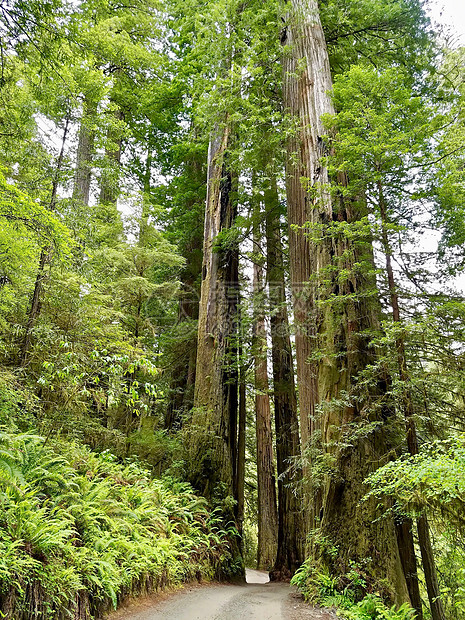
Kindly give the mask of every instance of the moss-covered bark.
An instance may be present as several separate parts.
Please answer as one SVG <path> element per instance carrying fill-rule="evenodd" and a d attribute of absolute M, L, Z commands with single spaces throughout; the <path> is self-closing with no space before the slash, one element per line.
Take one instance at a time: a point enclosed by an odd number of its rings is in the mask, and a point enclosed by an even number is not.
<path fill-rule="evenodd" d="M 236 523 L 237 509 L 236 501 L 238 384 L 237 339 L 238 271 L 238 253 L 236 245 L 221 245 L 220 234 L 231 227 L 236 215 L 236 208 L 233 193 L 233 176 L 225 161 L 230 138 L 230 129 L 227 123 L 216 134 L 210 145 L 209 154 L 207 200 L 206 204 L 201 294 L 199 317 L 196 374 L 193 415 L 187 430 L 189 434 L 188 462 L 189 466 L 188 476 L 195 488 L 212 502 L 220 505 L 226 522 Z M 230 567 L 232 572 L 242 574 L 238 542 L 236 540 L 238 565 Z"/>
<path fill-rule="evenodd" d="M 365 492 L 363 481 L 368 474 L 381 463 L 389 448 L 388 429 L 390 420 L 375 409 L 370 410 L 370 394 L 356 393 L 358 374 L 372 361 L 367 331 L 376 327 L 376 305 L 370 303 L 373 283 L 360 266 L 369 264 L 371 248 L 369 239 L 355 241 L 344 234 L 343 224 L 350 226 L 359 220 L 364 210 L 356 203 L 336 198 L 331 191 L 330 178 L 321 158 L 327 153 L 322 115 L 335 113 L 329 94 L 332 86 L 328 54 L 315 0 L 293 0 L 286 35 L 284 90 L 285 107 L 298 123 L 298 129 L 288 145 L 287 182 L 291 269 L 297 334 L 296 345 L 301 427 L 304 446 L 311 447 L 312 462 L 306 476 L 319 485 L 319 492 L 313 493 L 308 507 L 310 528 L 319 527 L 319 539 L 324 545 L 313 545 L 315 560 L 324 561 L 337 573 L 342 574 L 355 562 L 363 566 L 368 578 L 382 585 L 387 597 L 400 602 L 409 598 L 398 550 L 395 527 L 392 521 L 379 521 L 375 503 L 359 504 Z M 326 544 L 337 551 L 337 559 L 319 552 Z M 316 467 L 323 482 L 314 477 Z M 375 390 L 383 389 L 382 378 Z"/>

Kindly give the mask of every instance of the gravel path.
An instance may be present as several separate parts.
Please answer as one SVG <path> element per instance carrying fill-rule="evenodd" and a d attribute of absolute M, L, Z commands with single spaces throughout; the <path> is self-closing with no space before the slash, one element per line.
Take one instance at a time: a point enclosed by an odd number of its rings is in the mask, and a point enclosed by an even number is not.
<path fill-rule="evenodd" d="M 120 610 L 111 616 L 111 620 L 311 620 L 333 620 L 337 616 L 331 611 L 311 608 L 300 600 L 294 589 L 283 583 L 268 583 L 267 574 L 257 571 L 247 571 L 247 584 L 241 585 L 218 584 L 201 586 L 188 586 L 178 592 L 155 598 L 150 598 Z"/>

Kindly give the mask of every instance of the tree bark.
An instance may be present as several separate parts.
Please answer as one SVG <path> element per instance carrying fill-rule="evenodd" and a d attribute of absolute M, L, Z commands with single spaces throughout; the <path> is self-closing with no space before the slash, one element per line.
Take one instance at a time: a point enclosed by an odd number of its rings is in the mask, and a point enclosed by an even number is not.
<path fill-rule="evenodd" d="M 94 150 L 95 132 L 92 127 L 97 111 L 97 104 L 88 97 L 84 100 L 82 116 L 79 131 L 73 192 L 72 198 L 85 206 L 89 204 L 91 179 L 92 165 Z"/>
<path fill-rule="evenodd" d="M 426 515 L 422 515 L 417 520 L 417 526 L 419 543 L 424 573 L 431 613 L 432 620 L 446 620 L 446 618 L 440 596 L 440 592 L 435 562 L 430 536 L 430 531 L 428 521 Z"/>
<path fill-rule="evenodd" d="M 189 457 L 189 478 L 195 488 L 214 503 L 222 503 L 225 521 L 236 522 L 237 509 L 223 500 L 228 496 L 234 498 L 237 487 L 236 481 L 238 384 L 237 357 L 238 247 L 214 247 L 219 233 L 230 228 L 235 220 L 237 206 L 233 196 L 233 176 L 227 164 L 227 150 L 230 140 L 230 128 L 227 121 L 222 129 L 218 129 L 210 144 L 208 162 L 207 196 L 205 218 L 201 296 L 199 310 L 198 344 L 193 414 L 189 429 L 190 436 Z M 239 543 L 236 539 L 233 554 L 237 560 L 240 555 Z M 243 568 L 238 561 L 233 568 L 239 575 L 243 575 Z"/>
<path fill-rule="evenodd" d="M 100 193 L 99 200 L 100 204 L 116 205 L 119 194 L 119 179 L 122 151 L 122 137 L 120 127 L 110 126 L 107 133 L 107 146 L 105 150 L 105 154 L 107 159 L 107 169 L 103 171 L 100 181 Z M 119 107 L 113 113 L 116 123 L 124 120 L 124 113 Z"/>
<path fill-rule="evenodd" d="M 423 620 L 423 615 L 417 568 L 417 561 L 415 553 L 413 533 L 413 523 L 411 519 L 403 518 L 400 522 L 396 523 L 396 529 L 399 552 L 411 603 L 416 612 L 416 620 Z"/>
<path fill-rule="evenodd" d="M 368 502 L 361 508 L 359 503 L 365 492 L 364 479 L 382 460 L 389 448 L 385 435 L 385 420 L 380 416 L 372 430 L 354 436 L 351 431 L 370 415 L 360 400 L 353 395 L 358 373 L 372 360 L 365 331 L 376 326 L 376 318 L 365 293 L 371 284 L 356 268 L 360 252 L 368 253 L 371 247 L 368 240 L 365 248 L 355 248 L 344 234 L 332 230 L 337 222 L 352 223 L 360 217 L 359 204 L 332 198 L 329 187 L 330 179 L 321 159 L 326 153 L 322 115 L 335 113 L 329 94 L 332 86 L 328 55 L 316 0 L 291 0 L 291 12 L 285 37 L 287 48 L 284 63 L 284 107 L 298 122 L 298 132 L 289 140 L 286 173 L 291 271 L 296 327 L 296 355 L 302 441 L 312 457 L 310 471 L 303 471 L 314 485 L 322 476 L 325 484 L 313 495 L 308 526 L 313 528 L 320 523 L 319 532 L 326 545 L 314 545 L 312 552 L 316 560 L 327 565 L 337 574 L 344 574 L 352 562 L 365 563 L 367 573 L 374 582 L 385 584 L 385 595 L 398 603 L 409 599 L 398 550 L 394 521 L 379 521 L 376 502 Z M 328 545 L 338 550 L 337 557 L 328 552 Z M 324 464 L 328 459 L 333 465 L 329 468 Z M 317 447 L 320 437 L 324 447 Z"/>
<path fill-rule="evenodd" d="M 239 376 L 239 405 L 238 428 L 237 465 L 237 488 L 236 492 L 237 500 L 237 518 L 238 530 L 241 537 L 241 552 L 243 555 L 243 525 L 245 513 L 245 477 L 246 455 L 246 420 L 247 416 L 246 397 L 246 369 L 244 363 L 242 363 L 242 345 L 240 342 L 239 349 L 239 357 L 241 361 Z"/>
<path fill-rule="evenodd" d="M 304 560 L 304 534 L 302 506 L 301 472 L 296 461 L 301 457 L 297 403 L 294 376 L 294 369 L 288 315 L 286 301 L 284 263 L 280 232 L 280 208 L 276 179 L 272 178 L 270 186 L 264 195 L 266 226 L 267 260 L 267 274 L 269 297 L 272 353 L 273 385 L 278 483 L 278 544 L 276 560 L 270 576 L 273 581 L 289 579 Z"/>
<path fill-rule="evenodd" d="M 283 93 L 285 109 L 298 123 L 298 129 L 287 143 L 286 181 L 289 233 L 290 271 L 294 309 L 297 376 L 299 391 L 300 423 L 303 447 L 308 446 L 316 421 L 315 407 L 319 400 L 318 385 L 318 366 L 308 361 L 315 349 L 317 322 L 314 287 L 311 283 L 312 274 L 328 263 L 327 257 L 321 255 L 325 248 L 315 248 L 308 239 L 309 225 L 319 223 L 320 219 L 330 221 L 332 217 L 332 205 L 328 190 L 329 182 L 327 171 L 321 164 L 320 159 L 324 154 L 322 115 L 335 112 L 329 94 L 332 87 L 329 63 L 323 31 L 319 19 L 317 2 L 313 0 L 291 0 L 291 12 L 283 41 L 288 49 L 284 55 L 284 78 Z"/>
<path fill-rule="evenodd" d="M 262 261 L 263 254 L 262 249 L 260 213 L 259 203 L 254 208 L 253 240 L 254 244 L 254 254 L 259 257 L 254 261 L 253 272 L 254 320 L 253 354 L 254 358 L 255 396 L 256 430 L 257 456 L 258 508 L 258 528 L 257 569 L 271 570 L 275 563 L 277 550 L 278 520 L 276 502 L 276 485 L 271 424 L 271 414 L 267 365 L 267 342 L 264 310 L 265 306 L 265 291 Z"/>

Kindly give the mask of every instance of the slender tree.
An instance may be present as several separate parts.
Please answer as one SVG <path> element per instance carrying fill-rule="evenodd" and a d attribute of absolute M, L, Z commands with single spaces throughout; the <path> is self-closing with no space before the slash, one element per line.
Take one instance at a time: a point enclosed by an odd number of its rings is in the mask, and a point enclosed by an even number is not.
<path fill-rule="evenodd" d="M 246 370 L 246 365 L 243 359 L 243 352 L 242 333 L 239 342 L 239 360 L 240 364 L 239 371 L 239 399 L 238 422 L 237 466 L 236 483 L 237 511 L 237 520 L 238 530 L 241 537 L 241 552 L 243 556 L 244 550 L 243 525 L 245 514 L 245 485 L 246 463 L 246 441 L 247 419 Z"/>
<path fill-rule="evenodd" d="M 92 163 L 94 155 L 95 129 L 93 126 L 96 122 L 97 104 L 88 96 L 84 98 L 82 114 L 78 137 L 78 144 L 76 156 L 75 174 L 73 192 L 73 199 L 84 205 L 89 205 L 92 168 Z"/>
<path fill-rule="evenodd" d="M 25 332 L 21 348 L 21 366 L 26 364 L 31 343 L 32 331 L 40 314 L 41 304 L 41 299 L 44 283 L 47 278 L 47 269 L 50 263 L 52 250 L 49 246 L 41 249 L 37 273 L 32 294 Z M 65 118 L 61 144 L 56 163 L 52 184 L 48 209 L 53 213 L 56 207 L 58 187 L 61 177 L 64 162 L 65 150 L 69 132 L 70 120 L 69 111 Z"/>
<path fill-rule="evenodd" d="M 297 401 L 294 377 L 294 371 L 285 285 L 285 276 L 280 222 L 281 210 L 276 180 L 274 176 L 264 194 L 266 237 L 266 255 L 272 352 L 273 388 L 273 396 L 275 420 L 277 471 L 278 477 L 278 544 L 276 560 L 271 575 L 272 580 L 287 580 L 304 561 L 304 537 L 300 469 L 297 463 L 301 457 Z"/>
<path fill-rule="evenodd" d="M 263 271 L 264 254 L 262 242 L 260 202 L 256 198 L 254 202 L 253 217 L 253 233 L 254 255 L 253 280 L 254 307 L 253 346 L 254 363 L 257 460 L 258 506 L 258 529 L 257 568 L 269 570 L 274 566 L 277 550 L 278 519 L 276 501 L 276 486 L 269 390 L 269 384 L 267 364 L 267 341 L 265 319 L 265 283 Z"/>

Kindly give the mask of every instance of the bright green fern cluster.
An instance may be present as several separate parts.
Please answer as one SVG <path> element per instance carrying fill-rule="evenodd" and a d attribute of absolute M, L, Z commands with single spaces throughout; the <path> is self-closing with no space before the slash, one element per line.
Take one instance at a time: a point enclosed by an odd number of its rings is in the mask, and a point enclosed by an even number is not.
<path fill-rule="evenodd" d="M 95 618 L 130 595 L 151 591 L 193 579 L 212 578 L 229 558 L 227 538 L 232 533 L 221 530 L 215 517 L 208 513 L 205 502 L 194 495 L 189 485 L 169 480 L 154 480 L 146 470 L 136 463 L 119 464 L 110 453 L 96 454 L 84 447 L 67 443 L 48 447 L 40 436 L 0 433 L 0 611 L 3 617 L 17 620 L 39 618 Z"/>
<path fill-rule="evenodd" d="M 394 606 L 388 608 L 380 598 L 374 595 L 369 594 L 361 601 L 354 605 L 352 605 L 347 609 L 342 609 L 339 613 L 342 617 L 348 620 L 414 620 L 415 614 L 411 607 L 405 604 L 398 608 Z"/>
<path fill-rule="evenodd" d="M 379 596 L 367 592 L 367 585 L 363 571 L 356 564 L 352 564 L 350 568 L 343 578 L 330 575 L 328 571 L 316 570 L 313 562 L 307 560 L 296 572 L 290 583 L 297 586 L 305 599 L 322 606 L 336 608 L 339 616 L 348 620 L 414 620 L 415 614 L 411 607 L 405 604 L 400 607 L 393 606 L 389 608 Z"/>

